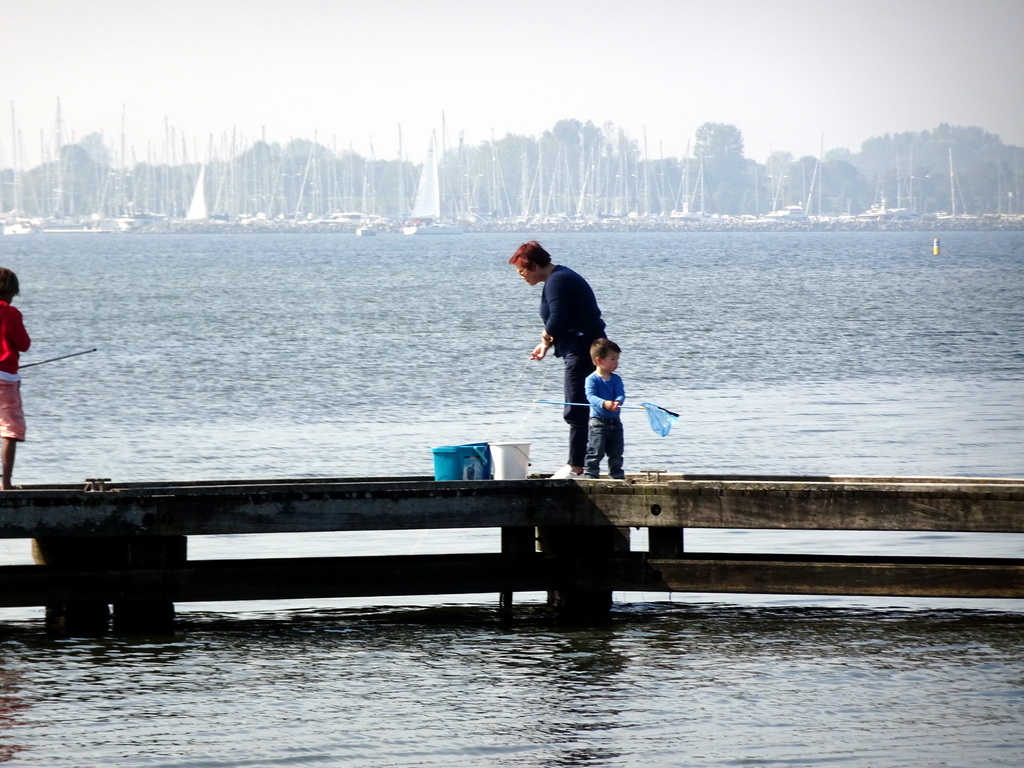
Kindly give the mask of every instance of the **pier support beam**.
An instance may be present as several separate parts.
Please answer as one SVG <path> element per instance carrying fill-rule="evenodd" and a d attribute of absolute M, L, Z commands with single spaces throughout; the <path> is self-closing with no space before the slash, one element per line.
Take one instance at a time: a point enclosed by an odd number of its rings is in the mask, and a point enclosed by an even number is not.
<path fill-rule="evenodd" d="M 104 562 L 117 548 L 117 541 L 109 539 L 61 538 L 38 538 L 32 540 L 32 555 L 35 563 L 61 569 L 74 570 Z M 70 599 L 57 603 L 48 603 L 45 607 L 45 624 L 47 631 L 59 634 L 70 635 L 99 636 L 107 632 L 111 610 L 106 602 L 74 600 Z"/>
<path fill-rule="evenodd" d="M 663 559 L 678 558 L 684 554 L 684 529 L 676 527 L 653 527 L 648 530 L 649 539 L 648 551 L 651 558 Z"/>
<path fill-rule="evenodd" d="M 112 538 L 33 538 L 32 550 L 34 562 L 57 569 L 113 571 L 126 568 L 162 569 L 185 563 L 187 559 L 187 538 L 183 536 L 168 537 Z M 46 604 L 45 609 L 45 622 L 47 630 L 58 634 L 94 636 L 105 634 L 109 627 L 111 612 L 107 602 L 75 600 L 69 595 L 67 600 Z M 174 606 L 172 600 L 156 599 L 140 599 L 125 593 L 123 599 L 113 600 L 114 629 L 124 632 L 171 632 L 174 625 Z"/>
<path fill-rule="evenodd" d="M 168 599 L 137 599 L 127 595 L 124 599 L 113 601 L 114 630 L 119 632 L 170 633 L 174 630 L 175 611 L 173 601 Z M 160 572 L 187 563 L 187 536 L 162 536 L 158 537 L 124 539 L 124 565 L 128 568 L 154 569 Z M 154 584 L 155 591 L 167 592 L 158 584 Z"/>
<path fill-rule="evenodd" d="M 594 527 L 559 527 L 538 528 L 539 549 L 546 555 L 557 558 L 563 565 L 563 587 L 548 592 L 548 604 L 556 613 L 559 619 L 571 622 L 586 622 L 607 618 L 612 605 L 612 592 L 607 589 L 595 589 L 580 583 L 575 564 L 575 560 L 599 559 L 608 557 L 617 553 L 628 552 L 630 547 L 630 528 Z"/>
<path fill-rule="evenodd" d="M 533 527 L 506 527 L 501 529 L 501 551 L 503 555 L 511 557 L 521 557 L 530 555 L 537 551 L 537 530 Z M 499 606 L 502 613 L 510 614 L 513 603 L 513 591 L 504 591 L 500 593 Z"/>

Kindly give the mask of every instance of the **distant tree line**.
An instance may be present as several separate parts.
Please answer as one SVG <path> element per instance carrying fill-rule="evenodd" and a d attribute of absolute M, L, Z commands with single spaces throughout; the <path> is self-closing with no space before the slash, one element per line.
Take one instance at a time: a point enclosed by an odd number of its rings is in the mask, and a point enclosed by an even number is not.
<path fill-rule="evenodd" d="M 796 204 L 812 215 L 857 214 L 878 205 L 924 213 L 1021 214 L 1020 190 L 1024 166 L 1023 152 L 980 128 L 940 125 L 934 130 L 868 138 L 858 152 L 837 148 L 817 157 L 775 152 L 762 164 L 746 157 L 742 134 L 735 126 L 707 122 L 697 130 L 691 153 L 682 158 L 663 157 L 613 125 L 566 119 L 538 137 L 512 135 L 471 146 L 460 139 L 440 146 L 443 215 L 458 220 L 546 217 L 658 217 L 685 211 L 730 216 L 755 216 Z M 175 159 L 169 154 L 129 164 L 113 162 L 114 150 L 96 133 L 54 150 L 53 157 L 33 167 L 0 169 L 0 211 L 35 217 L 110 217 L 148 213 L 183 218 L 203 166 L 208 213 L 216 217 L 324 218 L 341 211 L 400 218 L 411 210 L 420 168 L 403 158 L 383 160 L 301 139 L 283 145 L 261 140 L 237 151 L 233 146 L 210 147 L 208 163 Z"/>

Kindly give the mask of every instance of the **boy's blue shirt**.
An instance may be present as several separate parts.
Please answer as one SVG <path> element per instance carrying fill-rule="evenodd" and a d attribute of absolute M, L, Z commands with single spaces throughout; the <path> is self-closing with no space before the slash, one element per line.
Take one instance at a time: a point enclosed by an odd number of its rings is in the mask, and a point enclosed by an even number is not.
<path fill-rule="evenodd" d="M 610 411 L 604 408 L 602 404 L 604 400 L 616 400 L 621 404 L 625 401 L 624 383 L 619 375 L 612 373 L 609 379 L 605 381 L 596 371 L 589 375 L 585 381 L 585 393 L 590 406 L 590 416 L 596 418 L 620 418 L 620 413 L 616 411 Z"/>

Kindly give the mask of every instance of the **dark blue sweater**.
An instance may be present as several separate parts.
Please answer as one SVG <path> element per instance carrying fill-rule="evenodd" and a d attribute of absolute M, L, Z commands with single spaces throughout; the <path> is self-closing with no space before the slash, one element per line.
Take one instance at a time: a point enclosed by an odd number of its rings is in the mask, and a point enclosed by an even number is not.
<path fill-rule="evenodd" d="M 604 336 L 605 325 L 593 290 L 582 276 L 567 267 L 557 265 L 545 282 L 541 297 L 540 314 L 544 322 L 546 332 L 554 338 L 555 356 L 562 357 L 571 354 L 589 354 L 589 345 L 596 339 Z"/>

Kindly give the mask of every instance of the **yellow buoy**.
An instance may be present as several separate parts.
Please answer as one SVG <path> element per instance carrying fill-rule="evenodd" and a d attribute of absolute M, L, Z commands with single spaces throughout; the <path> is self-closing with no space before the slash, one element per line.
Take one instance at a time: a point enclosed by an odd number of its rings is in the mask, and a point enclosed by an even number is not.
<path fill-rule="evenodd" d="M 933 255 L 940 256 L 940 242 L 939 238 L 935 238 L 933 242 Z"/>

